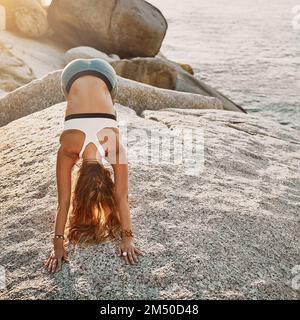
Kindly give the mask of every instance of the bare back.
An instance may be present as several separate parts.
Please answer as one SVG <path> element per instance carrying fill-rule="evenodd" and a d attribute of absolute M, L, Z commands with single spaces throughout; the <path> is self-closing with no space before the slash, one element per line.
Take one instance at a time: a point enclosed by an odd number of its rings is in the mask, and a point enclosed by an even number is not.
<path fill-rule="evenodd" d="M 115 110 L 113 104 L 110 93 L 104 81 L 94 76 L 90 75 L 86 75 L 76 79 L 72 85 L 68 95 L 67 102 L 67 106 L 65 115 L 77 113 L 84 113 L 103 112 L 108 113 L 115 114 Z"/>

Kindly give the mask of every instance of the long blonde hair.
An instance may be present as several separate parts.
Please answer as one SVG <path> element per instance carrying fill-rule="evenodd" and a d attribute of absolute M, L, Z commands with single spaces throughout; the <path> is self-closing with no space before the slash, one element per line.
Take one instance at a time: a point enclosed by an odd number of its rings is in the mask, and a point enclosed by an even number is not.
<path fill-rule="evenodd" d="M 77 173 L 77 179 L 73 194 L 72 205 L 72 209 L 70 213 L 67 228 L 67 236 L 69 241 L 74 244 L 96 244 L 110 240 L 115 239 L 119 233 L 120 229 L 120 222 L 114 192 L 115 188 L 114 183 L 111 177 L 112 174 L 110 170 L 104 167 L 104 165 L 96 161 L 82 161 L 81 166 Z"/>

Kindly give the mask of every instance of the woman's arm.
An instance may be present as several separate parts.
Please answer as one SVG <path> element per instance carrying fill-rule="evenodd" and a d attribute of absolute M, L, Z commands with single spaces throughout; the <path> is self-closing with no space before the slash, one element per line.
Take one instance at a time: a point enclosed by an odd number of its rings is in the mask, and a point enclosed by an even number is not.
<path fill-rule="evenodd" d="M 126 151 L 124 147 L 118 138 L 117 146 L 115 149 L 116 153 L 114 159 L 111 163 L 114 171 L 115 197 L 119 214 L 120 222 L 122 231 L 132 231 L 133 234 L 131 215 L 129 210 L 128 197 L 128 164 Z M 129 262 L 132 264 L 137 263 L 138 261 L 136 254 L 143 255 L 143 253 L 139 249 L 134 247 L 132 237 L 123 235 L 119 248 L 119 257 L 123 252 L 127 252 L 127 256 L 122 256 L 127 264 Z"/>
<path fill-rule="evenodd" d="M 114 164 L 113 167 L 114 171 L 115 191 L 115 197 L 117 204 L 119 215 L 121 227 L 122 230 L 132 230 L 132 225 L 131 216 L 129 211 L 128 198 L 128 164 Z"/>
<path fill-rule="evenodd" d="M 122 143 L 120 134 L 118 131 L 114 131 L 114 133 L 109 132 L 107 145 L 108 147 L 108 155 L 107 159 L 113 167 L 114 173 L 115 194 L 115 198 L 117 202 L 118 211 L 122 230 L 128 230 L 132 229 L 131 215 L 130 215 L 128 203 L 128 163 L 127 154 L 125 148 Z"/>
<path fill-rule="evenodd" d="M 68 153 L 61 145 L 59 149 L 57 154 L 56 173 L 57 186 L 58 202 L 58 209 L 55 222 L 55 226 L 54 231 L 56 235 L 63 235 L 64 233 L 66 223 L 69 209 L 70 205 L 71 193 L 71 177 L 72 169 L 76 161 L 76 158 L 73 153 Z"/>
<path fill-rule="evenodd" d="M 69 210 L 70 205 L 71 193 L 71 178 L 72 169 L 77 159 L 77 157 L 72 153 L 67 152 L 61 144 L 57 154 L 56 173 L 57 186 L 58 198 L 58 204 L 57 211 L 54 228 L 54 235 L 64 235 L 64 232 Z M 45 264 L 45 266 L 49 272 L 54 272 L 61 269 L 62 260 L 68 261 L 67 254 L 65 250 L 64 243 L 64 239 L 54 239 L 54 247 L 53 251 L 48 259 Z"/>

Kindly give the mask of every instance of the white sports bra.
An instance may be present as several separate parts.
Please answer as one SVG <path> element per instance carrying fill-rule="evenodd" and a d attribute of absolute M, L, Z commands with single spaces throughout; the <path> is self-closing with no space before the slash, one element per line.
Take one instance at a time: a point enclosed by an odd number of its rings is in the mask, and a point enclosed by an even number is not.
<path fill-rule="evenodd" d="M 90 143 L 94 143 L 101 157 L 105 157 L 105 151 L 100 143 L 98 138 L 97 133 L 104 128 L 111 127 L 118 128 L 118 123 L 115 115 L 107 113 L 79 113 L 75 114 L 71 114 L 66 116 L 65 118 L 63 131 L 71 129 L 75 129 L 81 131 L 85 134 L 84 142 L 79 154 L 79 158 L 81 159 L 86 146 Z M 99 159 L 98 154 L 97 154 L 96 158 Z"/>

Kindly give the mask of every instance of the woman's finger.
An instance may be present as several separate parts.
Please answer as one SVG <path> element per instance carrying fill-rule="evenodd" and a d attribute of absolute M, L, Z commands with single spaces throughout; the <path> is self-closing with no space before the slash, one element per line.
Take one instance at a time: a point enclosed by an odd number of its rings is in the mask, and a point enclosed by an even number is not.
<path fill-rule="evenodd" d="M 129 261 L 131 264 L 135 264 L 135 263 L 132 256 L 132 252 L 130 250 L 128 253 L 128 257 Z"/>
<path fill-rule="evenodd" d="M 126 256 L 124 256 L 122 255 L 126 264 L 128 264 L 129 263 L 127 254 Z"/>
<path fill-rule="evenodd" d="M 53 258 L 52 266 L 51 271 L 53 274 L 55 272 L 57 264 L 57 259 L 55 258 Z"/>
<path fill-rule="evenodd" d="M 134 248 L 135 252 L 139 254 L 140 255 L 144 256 L 144 253 L 140 250 L 138 248 Z"/>
<path fill-rule="evenodd" d="M 47 269 L 49 265 L 51 259 L 50 255 L 48 258 L 44 263 L 44 267 Z"/>
<path fill-rule="evenodd" d="M 138 263 L 138 259 L 134 251 L 133 251 L 132 255 L 135 262 Z"/>
<path fill-rule="evenodd" d="M 52 269 L 53 259 L 51 256 L 50 261 L 48 265 L 48 270 L 50 273 Z"/>

